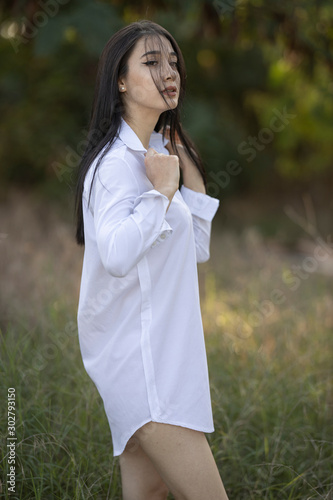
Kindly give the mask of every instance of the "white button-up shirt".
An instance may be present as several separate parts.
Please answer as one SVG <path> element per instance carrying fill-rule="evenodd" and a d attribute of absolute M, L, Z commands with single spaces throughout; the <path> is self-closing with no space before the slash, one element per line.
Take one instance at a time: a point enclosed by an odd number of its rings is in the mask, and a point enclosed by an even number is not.
<path fill-rule="evenodd" d="M 168 210 L 169 199 L 154 188 L 146 175 L 144 157 L 146 150 L 132 128 L 122 119 L 117 138 L 102 162 L 95 176 L 89 206 L 88 199 L 96 159 L 87 174 L 84 187 L 83 202 L 85 245 L 78 315 L 79 340 L 84 366 L 97 388 L 103 400 L 112 435 L 114 457 L 122 453 L 129 438 L 140 427 L 150 421 L 179 425 L 206 432 L 214 431 L 211 405 L 207 364 L 200 308 L 196 263 L 208 260 L 211 223 L 220 202 L 205 194 L 195 192 L 183 186 L 175 194 Z M 161 135 L 153 131 L 149 146 L 161 153 L 169 154 Z"/>

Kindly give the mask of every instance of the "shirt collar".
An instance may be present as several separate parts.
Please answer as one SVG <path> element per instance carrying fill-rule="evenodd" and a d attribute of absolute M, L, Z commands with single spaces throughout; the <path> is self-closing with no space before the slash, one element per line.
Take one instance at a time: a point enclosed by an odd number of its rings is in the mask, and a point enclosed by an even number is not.
<path fill-rule="evenodd" d="M 147 152 L 147 151 L 142 144 L 140 140 L 132 128 L 128 125 L 126 121 L 121 116 L 121 124 L 119 130 L 118 135 L 121 141 L 129 148 L 135 151 L 142 152 Z M 159 142 L 164 145 L 169 141 L 165 139 L 162 142 L 162 135 L 154 131 L 153 132 L 150 139 L 149 146 L 152 147 L 157 146 Z"/>

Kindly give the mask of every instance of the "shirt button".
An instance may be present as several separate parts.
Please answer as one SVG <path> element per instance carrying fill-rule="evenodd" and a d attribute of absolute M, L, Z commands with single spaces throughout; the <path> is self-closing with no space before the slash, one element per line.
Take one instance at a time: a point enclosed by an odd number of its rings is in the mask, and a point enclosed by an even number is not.
<path fill-rule="evenodd" d="M 163 233 L 161 236 L 161 238 L 163 241 L 166 237 L 167 236 Z"/>

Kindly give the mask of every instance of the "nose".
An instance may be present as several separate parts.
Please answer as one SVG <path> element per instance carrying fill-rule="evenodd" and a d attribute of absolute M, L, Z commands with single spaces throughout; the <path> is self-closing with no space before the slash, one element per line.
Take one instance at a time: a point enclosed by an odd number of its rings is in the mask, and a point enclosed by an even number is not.
<path fill-rule="evenodd" d="M 170 80 L 174 81 L 176 78 L 177 72 L 173 66 L 168 62 L 166 62 L 163 66 L 163 80 L 166 81 Z"/>

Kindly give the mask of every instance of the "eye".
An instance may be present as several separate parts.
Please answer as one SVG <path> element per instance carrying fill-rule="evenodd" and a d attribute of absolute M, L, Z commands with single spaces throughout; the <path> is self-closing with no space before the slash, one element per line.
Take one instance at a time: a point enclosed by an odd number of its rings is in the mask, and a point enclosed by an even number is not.
<path fill-rule="evenodd" d="M 158 64 L 158 61 L 154 60 L 150 60 L 152 61 L 146 61 L 148 62 L 142 63 L 148 66 L 154 66 Z M 178 68 L 178 62 L 176 61 L 172 61 L 171 60 L 170 65 L 176 68 Z"/>

